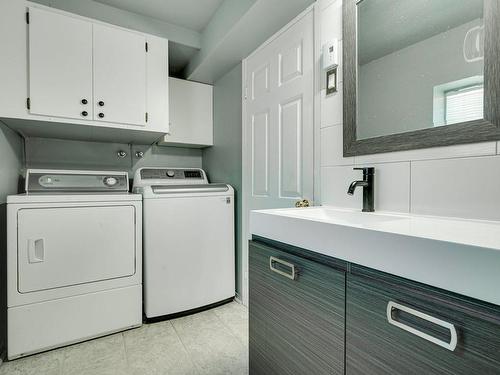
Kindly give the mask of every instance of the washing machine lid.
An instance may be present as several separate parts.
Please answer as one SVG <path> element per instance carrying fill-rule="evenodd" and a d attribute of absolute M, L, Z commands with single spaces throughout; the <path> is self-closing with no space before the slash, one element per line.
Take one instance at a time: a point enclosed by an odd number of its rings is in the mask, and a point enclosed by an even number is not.
<path fill-rule="evenodd" d="M 192 197 L 219 196 L 225 196 L 229 197 L 234 195 L 234 190 L 231 185 L 225 184 L 215 184 L 183 185 L 157 185 L 134 188 L 134 192 L 142 194 L 144 200 L 153 199 L 171 198 Z"/>

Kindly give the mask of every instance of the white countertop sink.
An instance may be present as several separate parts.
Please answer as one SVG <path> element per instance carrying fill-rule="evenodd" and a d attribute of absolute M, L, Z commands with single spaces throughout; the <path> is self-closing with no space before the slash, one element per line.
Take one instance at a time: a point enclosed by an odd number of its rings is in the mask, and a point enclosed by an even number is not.
<path fill-rule="evenodd" d="M 252 211 L 250 219 L 250 234 L 278 241 L 379 270 L 495 304 L 500 305 L 500 222 L 381 212 L 369 213 L 326 206 L 318 207 L 262 210 Z"/>

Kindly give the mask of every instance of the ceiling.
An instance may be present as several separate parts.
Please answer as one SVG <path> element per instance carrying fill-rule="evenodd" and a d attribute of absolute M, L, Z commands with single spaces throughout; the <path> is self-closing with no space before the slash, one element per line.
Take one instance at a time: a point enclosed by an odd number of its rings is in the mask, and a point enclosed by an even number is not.
<path fill-rule="evenodd" d="M 483 6 L 484 0 L 470 0 L 466 1 L 446 0 L 364 0 L 358 4 L 358 48 L 360 64 L 364 64 L 458 26 L 483 16 Z"/>
<path fill-rule="evenodd" d="M 195 31 L 200 32 L 206 27 L 216 10 L 224 0 L 129 0 L 94 0 L 97 2 L 131 12 L 158 19 L 162 21 L 184 27 Z"/>

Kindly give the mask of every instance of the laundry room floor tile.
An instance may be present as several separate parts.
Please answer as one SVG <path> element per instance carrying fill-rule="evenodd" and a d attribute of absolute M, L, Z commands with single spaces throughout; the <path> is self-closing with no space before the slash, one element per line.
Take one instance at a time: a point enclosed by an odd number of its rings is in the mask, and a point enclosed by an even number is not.
<path fill-rule="evenodd" d="M 229 303 L 216 308 L 212 310 L 223 323 L 230 329 L 232 333 L 242 341 L 244 345 L 248 346 L 249 335 L 248 326 L 248 309 L 244 306 L 240 304 L 236 303 Z"/>
<path fill-rule="evenodd" d="M 144 325 L 138 328 L 39 354 L 3 363 L 0 367 L 0 375 L 200 375 L 204 374 L 215 375 L 223 374 L 238 375 L 248 374 L 248 310 L 237 302 L 233 302 L 204 312 L 167 321 Z"/>
<path fill-rule="evenodd" d="M 131 375 L 150 375 L 171 374 L 173 375 L 196 374 L 195 367 L 187 351 L 175 331 L 170 321 L 146 325 L 134 330 L 124 332 L 125 345 L 129 369 Z"/>
<path fill-rule="evenodd" d="M 123 335 L 117 334 L 85 342 L 68 347 L 64 352 L 64 358 L 62 372 L 63 374 L 82 375 L 109 375 L 128 374 L 127 363 Z"/>
<path fill-rule="evenodd" d="M 63 358 L 64 354 L 62 349 L 52 351 L 31 356 L 3 363 L 0 367 L 0 375 L 60 375 L 61 373 Z"/>
<path fill-rule="evenodd" d="M 195 364 L 199 374 L 248 374 L 247 348 L 240 340 L 223 322 L 212 309 L 201 313 L 172 320 L 172 324 Z"/>

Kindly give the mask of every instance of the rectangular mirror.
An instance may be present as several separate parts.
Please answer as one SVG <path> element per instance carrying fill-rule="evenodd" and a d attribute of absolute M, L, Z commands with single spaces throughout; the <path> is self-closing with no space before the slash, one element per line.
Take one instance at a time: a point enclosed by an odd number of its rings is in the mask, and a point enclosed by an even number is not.
<path fill-rule="evenodd" d="M 484 141 L 500 138 L 498 123 L 500 84 L 500 37 L 499 0 L 421 0 L 345 0 L 343 5 L 344 11 L 344 52 L 344 155 L 349 156 Z"/>

